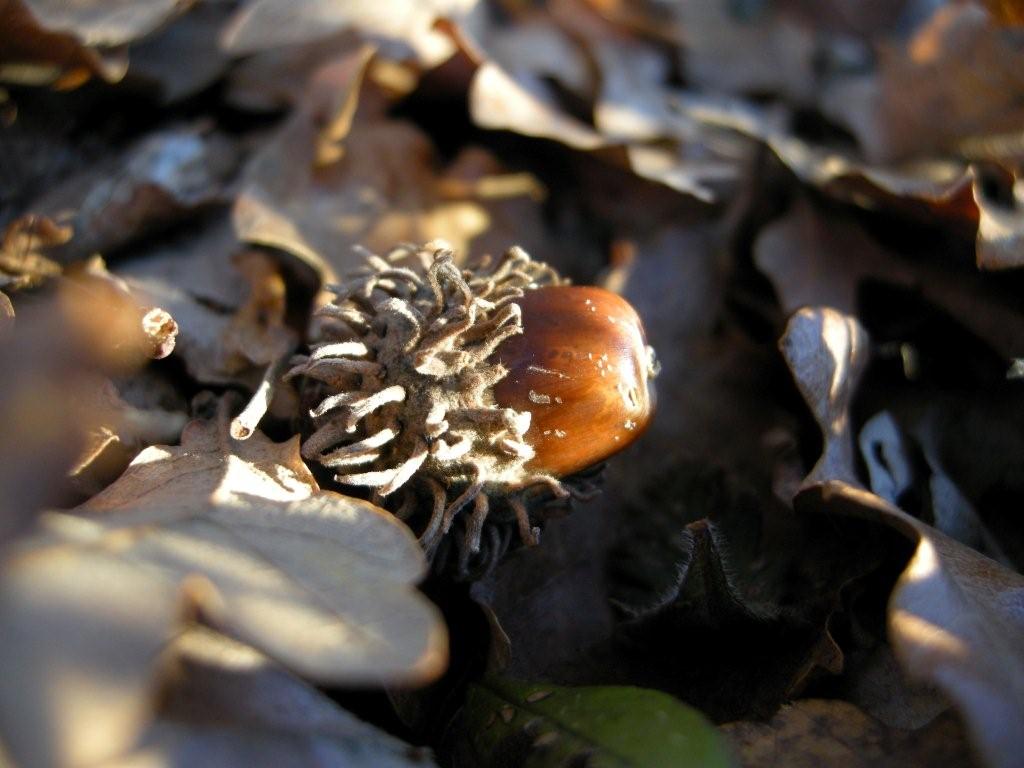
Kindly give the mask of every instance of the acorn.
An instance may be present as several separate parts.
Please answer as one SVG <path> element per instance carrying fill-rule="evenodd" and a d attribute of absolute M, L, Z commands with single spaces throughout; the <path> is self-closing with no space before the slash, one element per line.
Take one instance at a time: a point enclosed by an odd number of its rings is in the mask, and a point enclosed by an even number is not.
<path fill-rule="evenodd" d="M 371 498 L 420 530 L 419 540 L 430 558 L 453 562 L 461 578 L 490 569 L 514 541 L 536 544 L 547 503 L 571 498 L 577 487 L 566 477 L 601 462 L 633 441 L 647 426 L 654 406 L 650 379 L 657 368 L 637 314 L 623 298 L 598 288 L 568 286 L 555 270 L 514 247 L 497 260 L 484 259 L 465 270 L 457 266 L 451 249 L 441 242 L 397 248 L 383 257 L 368 253 L 365 266 L 331 289 L 335 299 L 317 311 L 318 324 L 310 354 L 297 357 L 285 378 L 301 377 L 313 386 L 311 416 L 314 428 L 302 444 L 302 456 L 332 470 L 338 483 L 370 489 Z"/>

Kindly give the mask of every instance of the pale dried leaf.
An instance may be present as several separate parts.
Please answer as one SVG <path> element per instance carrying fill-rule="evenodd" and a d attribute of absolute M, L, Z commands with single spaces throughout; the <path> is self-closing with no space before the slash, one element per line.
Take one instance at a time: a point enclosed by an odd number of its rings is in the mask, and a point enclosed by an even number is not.
<path fill-rule="evenodd" d="M 882 522 L 906 536 L 917 548 L 889 598 L 888 634 L 901 665 L 912 678 L 934 684 L 957 706 L 967 725 L 975 745 L 988 765 L 1006 768 L 1017 765 L 1024 743 L 1018 724 L 1024 721 L 1024 646 L 1016 640 L 1024 635 L 1024 577 L 960 544 L 867 491 L 837 481 L 829 481 L 803 491 L 802 502 L 829 513 L 858 516 Z"/>
<path fill-rule="evenodd" d="M 426 750 L 417 750 L 353 716 L 307 683 L 295 677 L 256 650 L 204 628 L 193 628 L 179 636 L 168 648 L 159 699 L 159 716 L 129 753 L 105 765 L 114 766 L 204 764 L 223 766 L 329 766 L 341 764 L 358 768 L 406 768 L 433 765 Z"/>
<path fill-rule="evenodd" d="M 0 728 L 6 745 L 21 765 L 83 766 L 113 756 L 130 744 L 151 714 L 152 660 L 175 629 L 179 601 L 176 585 L 150 569 L 142 568 L 107 549 L 92 547 L 87 525 L 76 519 L 59 515 L 46 519 L 47 531 L 36 538 L 23 541 L 5 562 L 0 587 L 0 629 L 5 637 L 0 666 L 5 683 L 0 692 Z"/>
<path fill-rule="evenodd" d="M 848 411 L 849 405 L 869 356 L 869 340 L 866 332 L 855 318 L 828 307 L 810 307 L 799 310 L 790 318 L 779 345 L 798 387 L 822 430 L 824 445 L 822 456 L 804 481 L 806 485 L 826 479 L 842 479 L 857 486 L 853 437 Z"/>
<path fill-rule="evenodd" d="M 230 439 L 226 423 L 194 422 L 184 430 L 181 448 L 152 447 L 139 454 L 119 480 L 77 510 L 92 515 L 101 541 L 131 535 L 121 552 L 124 557 L 161 568 L 172 581 L 188 574 L 203 574 L 219 593 L 210 609 L 231 632 L 310 677 L 326 681 L 417 680 L 434 676 L 444 664 L 444 633 L 433 612 L 407 585 L 423 575 L 426 563 L 414 538 L 394 517 L 368 503 L 320 490 L 298 455 L 298 438 L 277 445 L 257 432 L 243 443 Z"/>
<path fill-rule="evenodd" d="M 83 258 L 97 252 L 106 253 L 187 217 L 202 209 L 223 201 L 227 183 L 238 162 L 238 156 L 232 140 L 199 127 L 184 127 L 170 129 L 148 135 L 112 161 L 76 176 L 53 188 L 30 206 L 33 211 L 71 224 L 74 236 L 54 257 L 66 261 Z"/>
<path fill-rule="evenodd" d="M 247 53 L 285 45 L 317 41 L 349 28 L 398 43 L 414 54 L 426 65 L 438 64 L 453 52 L 451 42 L 431 27 L 438 17 L 459 16 L 469 11 L 478 0 L 435 0 L 413 3 L 393 0 L 250 0 L 238 13 L 224 33 L 222 43 L 226 49 L 235 54 Z"/>
<path fill-rule="evenodd" d="M 493 61 L 484 61 L 474 74 L 469 93 L 470 112 L 473 120 L 480 127 L 495 130 L 509 130 L 528 136 L 553 139 L 576 149 L 593 150 L 605 145 L 606 140 L 592 128 L 563 111 L 541 88 L 539 81 L 527 82 L 515 79 Z"/>
<path fill-rule="evenodd" d="M 931 18 L 905 45 L 891 44 L 881 48 L 877 73 L 837 81 L 822 94 L 821 105 L 825 113 L 854 131 L 867 158 L 876 162 L 952 148 L 958 141 L 979 135 L 1003 133 L 1019 129 L 1024 113 L 1019 97 L 1024 84 L 1024 55 L 1014 30 L 997 25 L 985 10 L 974 3 L 942 4 Z"/>
<path fill-rule="evenodd" d="M 57 32 L 66 32 L 77 36 L 85 45 L 111 47 L 131 42 L 148 34 L 170 18 L 180 9 L 190 4 L 191 0 L 105 0 L 101 2 L 94 0 L 24 0 L 35 16 L 45 28 Z"/>
<path fill-rule="evenodd" d="M 720 727 L 721 731 L 730 738 L 745 768 L 759 768 L 779 765 L 780 757 L 784 755 L 784 764 L 796 768 L 815 768 L 826 765 L 836 768 L 872 768 L 880 764 L 927 766 L 966 765 L 973 762 L 971 753 L 964 741 L 962 730 L 953 718 L 943 718 L 919 731 L 902 730 L 887 727 L 847 702 L 837 700 L 808 699 L 798 701 L 782 710 L 768 722 L 735 722 Z"/>

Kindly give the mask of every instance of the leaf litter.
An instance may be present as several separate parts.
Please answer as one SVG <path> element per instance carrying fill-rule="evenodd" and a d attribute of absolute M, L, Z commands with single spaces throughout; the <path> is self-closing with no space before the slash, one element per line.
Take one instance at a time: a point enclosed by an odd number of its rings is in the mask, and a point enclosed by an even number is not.
<path fill-rule="evenodd" d="M 673 5 L 610 0 L 377 2 L 247 0 L 227 2 L 0 2 L 0 407 L 6 428 L 0 446 L 1 753 L 17 764 L 550 765 L 572 758 L 609 766 L 694 758 L 679 744 L 711 744 L 721 764 L 863 765 L 891 762 L 1012 766 L 1020 757 L 1024 671 L 1022 637 L 1024 453 L 1019 361 L 1024 358 L 1021 15 L 1010 2 L 690 1 Z M 365 254 L 442 238 L 462 261 L 518 244 L 580 283 L 604 283 L 635 305 L 661 361 L 657 415 L 645 436 L 603 471 L 600 494 L 545 525 L 539 545 L 518 550 L 469 586 L 432 572 L 405 524 L 301 460 L 303 391 L 279 378 L 314 335 L 313 313 Z"/>

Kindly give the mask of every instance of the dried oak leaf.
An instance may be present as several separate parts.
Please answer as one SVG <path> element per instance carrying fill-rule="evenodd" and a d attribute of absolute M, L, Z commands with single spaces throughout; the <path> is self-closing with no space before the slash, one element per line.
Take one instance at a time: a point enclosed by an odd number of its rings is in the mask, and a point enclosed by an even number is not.
<path fill-rule="evenodd" d="M 823 431 L 823 455 L 805 479 L 805 484 L 815 483 L 827 478 L 844 480 L 857 486 L 853 433 L 848 411 L 851 400 L 869 358 L 869 340 L 866 332 L 856 319 L 828 307 L 806 307 L 796 312 L 789 320 L 779 346 L 801 393 Z"/>
<path fill-rule="evenodd" d="M 452 54 L 452 46 L 445 36 L 433 29 L 433 23 L 440 17 L 459 16 L 470 11 L 478 0 L 434 0 L 413 3 L 395 0 L 248 0 L 228 26 L 222 37 L 223 48 L 236 55 L 288 45 L 318 41 L 350 28 L 391 48 L 395 58 L 413 56 L 426 65 L 437 64 Z"/>
<path fill-rule="evenodd" d="M 860 303 L 862 287 L 868 280 L 902 287 L 941 307 L 1007 359 L 1024 354 L 1024 321 L 1015 305 L 1016 296 L 1003 288 L 998 278 L 978 274 L 972 269 L 951 270 L 949 266 L 934 262 L 932 253 L 900 255 L 878 242 L 855 219 L 840 212 L 822 210 L 802 195 L 784 216 L 765 227 L 757 237 L 754 247 L 755 264 L 768 276 L 775 288 L 783 311 L 790 313 L 804 306 L 827 306 L 846 314 L 856 314 L 864 309 Z"/>
<path fill-rule="evenodd" d="M 3 0 L 0 4 L 0 68 L 0 80 L 31 85 L 51 85 L 62 89 L 75 87 L 97 75 L 111 82 L 120 81 L 127 69 L 127 61 L 122 51 L 91 48 L 73 29 L 60 29 L 58 25 L 48 24 L 47 9 L 51 11 L 59 4 L 24 0 Z"/>
<path fill-rule="evenodd" d="M 200 126 L 167 129 L 147 136 L 110 161 L 101 163 L 53 188 L 29 206 L 31 211 L 71 224 L 74 234 L 70 241 L 55 251 L 53 257 L 64 262 L 86 257 L 96 252 L 106 254 L 224 200 L 226 186 L 239 161 L 234 143 L 221 134 L 213 133 Z"/>
<path fill-rule="evenodd" d="M 945 535 L 867 491 L 829 476 L 835 470 L 841 478 L 850 476 L 848 463 L 820 461 L 814 479 L 796 498 L 794 506 L 805 511 L 865 519 L 886 525 L 906 537 L 916 548 L 890 597 L 888 609 L 888 637 L 904 670 L 911 678 L 934 684 L 955 704 L 963 717 L 975 745 L 988 764 L 1002 767 L 1017 764 L 1024 742 L 1017 724 L 1024 720 L 1024 647 L 1017 640 L 1024 630 L 1024 578 Z M 826 457 L 830 438 L 847 436 L 849 413 L 842 407 L 853 384 L 824 366 L 819 370 L 792 366 L 795 378 L 826 438 Z M 823 408 L 817 401 L 827 379 L 848 394 Z M 811 357 L 829 347 L 824 334 L 816 341 L 810 334 L 806 341 Z"/>
<path fill-rule="evenodd" d="M 925 766 L 974 765 L 974 756 L 965 740 L 962 727 L 952 715 L 945 715 L 920 730 L 907 731 L 885 726 L 850 703 L 838 700 L 806 699 L 785 707 L 768 722 L 734 722 L 720 727 L 739 754 L 741 764 L 747 768 L 758 768 L 779 765 L 780 759 L 793 768 L 809 768 L 825 765 L 841 768 L 871 768 L 880 764 Z"/>
<path fill-rule="evenodd" d="M 964 720 L 976 749 L 988 765 L 1008 768 L 1017 764 L 1024 744 L 1018 725 L 1024 718 L 1024 649 L 1018 641 L 1024 631 L 1024 578 L 914 518 L 871 493 L 835 480 L 809 487 L 797 497 L 797 504 L 824 514 L 857 517 L 880 522 L 898 531 L 913 543 L 916 549 L 891 594 L 888 610 L 888 635 L 901 666 L 912 678 L 935 685 L 954 703 Z"/>
<path fill-rule="evenodd" d="M 0 662 L 6 680 L 14 682 L 0 694 L 0 726 L 15 758 L 44 754 L 41 764 L 90 762 L 128 747 L 149 707 L 153 654 L 177 632 L 175 618 L 185 608 L 308 678 L 331 684 L 421 683 L 439 675 L 447 660 L 446 632 L 434 609 L 408 586 L 424 574 L 426 565 L 414 536 L 392 516 L 365 502 L 320 490 L 298 455 L 298 438 L 275 444 L 257 432 L 244 444 L 230 440 L 223 402 L 215 421 L 194 421 L 184 429 L 181 447 L 148 447 L 117 482 L 73 512 L 43 515 L 38 536 L 20 541 L 5 563 L 0 596 L 0 622 L 6 639 Z"/>
<path fill-rule="evenodd" d="M 828 116 L 846 126 L 855 134 L 866 156 L 875 163 L 955 148 L 963 140 L 984 135 L 1003 134 L 1018 129 L 1024 116 L 1020 102 L 1024 86 L 1024 54 L 1018 30 L 997 25 L 983 7 L 970 2 L 939 5 L 931 18 L 905 43 L 880 44 L 877 73 L 836 80 L 821 96 L 821 107 Z"/>
<path fill-rule="evenodd" d="M 458 253 L 470 253 L 469 242 L 486 233 L 503 214 L 503 195 L 525 197 L 536 210 L 535 183 L 502 191 L 458 183 L 466 158 L 457 158 L 446 174 L 427 136 L 410 123 L 380 116 L 372 100 L 380 97 L 361 85 L 374 50 L 366 47 L 342 56 L 316 73 L 304 100 L 281 129 L 253 156 L 244 173 L 242 189 L 232 214 L 239 239 L 284 250 L 309 264 L 327 283 L 352 270 L 364 259 L 357 245 L 384 253 L 400 242 L 424 242 L 442 236 Z M 515 241 L 529 243 L 517 230 Z"/>
<path fill-rule="evenodd" d="M 193 627 L 175 639 L 164 652 L 161 664 L 157 716 L 120 764 L 134 764 L 134 760 L 159 760 L 160 765 L 207 764 L 236 768 L 260 764 L 296 768 L 307 766 L 341 764 L 355 768 L 408 768 L 434 766 L 428 750 L 406 744 L 338 707 L 331 699 L 254 649 L 203 627 Z"/>

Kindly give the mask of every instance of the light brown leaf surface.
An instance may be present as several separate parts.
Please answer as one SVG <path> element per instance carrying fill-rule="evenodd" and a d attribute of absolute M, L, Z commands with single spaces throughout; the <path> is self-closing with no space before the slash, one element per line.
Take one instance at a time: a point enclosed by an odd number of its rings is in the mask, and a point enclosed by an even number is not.
<path fill-rule="evenodd" d="M 1016 640 L 1024 635 L 1024 578 L 857 486 L 849 428 L 849 403 L 859 375 L 847 328 L 857 327 L 856 320 L 830 310 L 803 310 L 795 315 L 780 345 L 796 381 L 825 437 L 823 456 L 811 472 L 794 504 L 820 513 L 849 515 L 875 520 L 904 534 L 916 548 L 890 597 L 887 614 L 889 637 L 898 659 L 909 677 L 935 685 L 955 704 L 967 724 L 975 744 L 989 765 L 1009 768 L 1019 762 L 1022 744 L 1018 723 L 1024 722 L 1024 645 Z"/>
<path fill-rule="evenodd" d="M 408 586 L 425 571 L 425 561 L 413 535 L 394 517 L 368 503 L 319 490 L 298 454 L 298 438 L 278 444 L 257 433 L 244 443 L 231 441 L 224 412 L 215 421 L 190 423 L 178 448 L 151 447 L 142 452 L 119 480 L 71 514 L 49 513 L 42 518 L 40 534 L 22 542 L 6 564 L 0 601 L 0 623 L 17 642 L 6 643 L 0 661 L 11 679 L 20 674 L 24 686 L 4 687 L 0 708 L 4 733 L 20 734 L 12 747 L 17 758 L 43 756 L 38 764 L 86 762 L 117 754 L 134 737 L 149 707 L 146 693 L 152 677 L 152 656 L 175 630 L 173 619 L 184 606 L 310 679 L 338 684 L 421 683 L 438 675 L 447 661 L 446 633 L 435 610 Z M 32 687 L 32 706 L 24 706 L 22 688 Z"/>
<path fill-rule="evenodd" d="M 329 698 L 250 647 L 201 627 L 193 627 L 175 639 L 163 654 L 158 717 L 128 753 L 110 762 L 109 766 L 154 766 L 192 764 L 214 760 L 224 768 L 264 765 L 301 767 L 343 765 L 355 768 L 405 768 L 434 765 L 427 750 L 415 748 L 362 721 L 336 705 Z"/>
<path fill-rule="evenodd" d="M 343 30 L 353 28 L 365 35 L 384 38 L 402 46 L 425 64 L 436 64 L 451 54 L 453 49 L 449 41 L 431 26 L 438 17 L 461 15 L 469 11 L 478 0 L 434 0 L 413 3 L 392 0 L 249 0 L 226 29 L 222 41 L 225 48 L 236 55 L 286 45 L 320 40 Z"/>
<path fill-rule="evenodd" d="M 779 345 L 800 391 L 822 429 L 824 444 L 822 456 L 805 480 L 805 484 L 818 482 L 827 478 L 841 479 L 856 485 L 854 441 L 848 411 L 852 397 L 869 358 L 869 340 L 866 332 L 854 316 L 844 314 L 829 307 L 806 307 L 799 310 L 790 318 Z"/>
<path fill-rule="evenodd" d="M 975 746 L 988 765 L 1006 768 L 1018 765 L 1023 744 L 1019 724 L 1024 721 L 1024 645 L 1018 641 L 1024 634 L 1024 577 L 970 549 L 870 493 L 836 480 L 808 488 L 797 500 L 825 513 L 857 516 L 878 521 L 902 533 L 915 544 L 915 551 L 892 593 L 888 608 L 888 633 L 898 659 L 910 677 L 935 685 L 954 703 L 967 725 Z"/>
<path fill-rule="evenodd" d="M 964 741 L 961 727 L 953 717 L 943 717 L 920 731 L 907 731 L 887 727 L 847 702 L 836 700 L 804 699 L 784 708 L 767 723 L 737 722 L 720 727 L 731 740 L 744 767 L 753 768 L 785 765 L 795 768 L 814 768 L 825 765 L 835 768 L 872 768 L 879 765 L 947 766 L 973 764 L 972 756 Z"/>
<path fill-rule="evenodd" d="M 1019 129 L 1024 113 L 1018 97 L 1024 83 L 1024 56 L 1014 30 L 996 24 L 983 7 L 971 2 L 941 5 L 932 17 L 904 44 L 890 44 L 881 46 L 877 73 L 837 81 L 822 95 L 822 111 L 854 131 L 866 156 L 875 162 L 949 149 L 959 141 L 974 136 L 998 134 Z"/>

